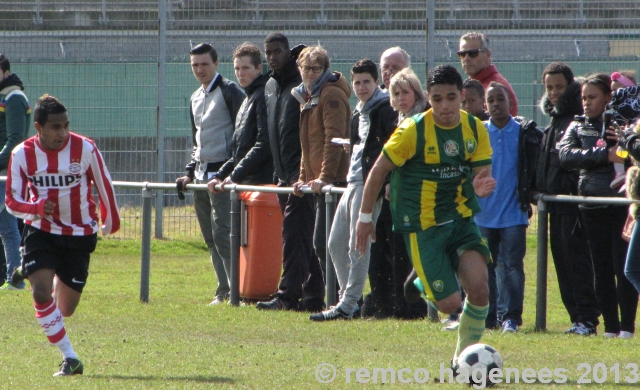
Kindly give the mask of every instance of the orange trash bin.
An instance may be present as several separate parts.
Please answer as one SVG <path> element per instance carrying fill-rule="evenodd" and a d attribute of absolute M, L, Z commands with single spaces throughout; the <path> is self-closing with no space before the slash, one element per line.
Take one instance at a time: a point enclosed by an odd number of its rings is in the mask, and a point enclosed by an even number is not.
<path fill-rule="evenodd" d="M 243 192 L 240 197 L 243 201 L 242 216 L 242 230 L 239 271 L 240 275 L 239 293 L 241 297 L 251 299 L 261 299 L 268 298 L 277 292 L 282 270 L 282 223 L 283 219 L 276 193 L 256 192 Z"/>

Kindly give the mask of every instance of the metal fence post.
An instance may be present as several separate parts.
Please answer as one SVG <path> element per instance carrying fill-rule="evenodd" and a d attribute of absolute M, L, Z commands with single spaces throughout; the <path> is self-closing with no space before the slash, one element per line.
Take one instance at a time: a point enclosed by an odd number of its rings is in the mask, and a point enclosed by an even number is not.
<path fill-rule="evenodd" d="M 335 212 L 337 195 L 330 192 L 325 194 L 326 212 L 326 235 L 325 239 L 326 243 L 326 290 L 327 308 L 337 304 L 337 299 L 335 287 L 336 285 L 336 275 L 329 249 L 328 242 Z"/>
<path fill-rule="evenodd" d="M 143 205 L 142 216 L 142 237 L 141 260 L 140 296 L 140 301 L 144 303 L 148 303 L 149 299 L 150 260 L 151 221 L 151 202 L 153 195 L 152 191 L 143 187 L 142 192 Z"/>
<path fill-rule="evenodd" d="M 159 182 L 164 182 L 165 164 L 165 137 L 166 115 L 166 73 L 167 51 L 167 0 L 158 0 L 159 23 L 158 28 L 158 55 L 157 118 L 157 134 L 156 132 L 157 161 L 156 180 Z M 163 219 L 164 191 L 160 189 L 157 193 L 155 215 L 156 213 L 155 228 L 155 238 L 163 238 Z"/>
<path fill-rule="evenodd" d="M 435 46 L 435 21 L 436 23 L 435 14 L 435 0 L 426 0 L 426 60 L 425 79 L 428 74 L 430 70 L 434 68 Z"/>
<path fill-rule="evenodd" d="M 317 24 L 322 25 L 326 25 L 327 23 L 327 16 L 325 13 L 325 0 L 320 0 L 320 14 L 317 15 L 316 20 Z"/>
<path fill-rule="evenodd" d="M 537 205 L 538 212 L 537 247 L 537 276 L 536 299 L 536 313 L 535 330 L 546 330 L 547 289 L 548 248 L 548 219 L 547 204 L 540 195 Z"/>
<path fill-rule="evenodd" d="M 230 273 L 229 277 L 230 287 L 230 304 L 234 306 L 239 306 L 240 302 L 239 288 L 240 278 L 239 271 L 241 231 L 241 201 L 238 193 L 235 189 L 230 192 L 231 211 L 230 252 Z"/>
<path fill-rule="evenodd" d="M 104 26 L 109 21 L 107 13 L 107 0 L 102 0 L 101 14 L 99 17 L 99 23 Z"/>
<path fill-rule="evenodd" d="M 36 0 L 35 16 L 34 14 L 33 19 L 33 24 L 37 26 L 42 26 L 43 24 L 43 19 L 41 13 L 42 8 L 41 7 L 41 0 Z"/>

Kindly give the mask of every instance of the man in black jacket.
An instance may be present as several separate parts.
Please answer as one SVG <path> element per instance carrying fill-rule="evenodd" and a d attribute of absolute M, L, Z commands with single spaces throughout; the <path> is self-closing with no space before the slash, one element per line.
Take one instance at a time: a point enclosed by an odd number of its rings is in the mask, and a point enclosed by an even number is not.
<path fill-rule="evenodd" d="M 283 272 L 278 291 L 271 301 L 257 303 L 256 308 L 267 310 L 302 310 L 314 312 L 323 310 L 325 290 L 321 266 L 313 248 L 313 237 L 315 213 L 312 195 L 300 197 L 289 194 L 278 194 L 278 198 L 283 215 L 282 239 L 283 249 Z M 278 187 L 289 187 L 298 181 L 300 167 L 301 149 L 299 132 L 300 114 L 300 104 L 291 94 L 291 90 L 302 82 L 296 62 L 297 55 L 304 46 L 299 46 L 290 51 L 288 38 L 280 33 L 271 33 L 264 39 L 264 49 L 267 62 L 272 71 L 265 88 L 269 139 Z"/>
<path fill-rule="evenodd" d="M 242 104 L 236 118 L 233 145 L 232 156 L 212 177 L 208 184 L 209 190 L 214 193 L 219 193 L 215 186 L 222 183 L 221 191 L 225 185 L 234 183 L 252 185 L 261 184 L 268 184 L 272 182 L 273 167 L 268 135 L 266 106 L 264 90 L 268 77 L 262 74 L 262 55 L 258 46 L 254 44 L 245 42 L 236 48 L 233 54 L 234 69 L 238 82 L 247 95 Z"/>
<path fill-rule="evenodd" d="M 588 244 L 582 233 L 578 205 L 573 203 L 550 202 L 547 207 L 549 212 L 549 225 L 550 247 L 554 262 L 562 301 L 569 315 L 572 326 L 567 332 L 582 335 L 595 334 L 599 313 L 594 287 L 594 279 L 593 266 L 587 250 Z M 538 191 L 545 194 L 560 195 L 578 195 L 578 172 L 566 170 L 560 166 L 558 144 L 575 116 L 583 113 L 580 84 L 574 80 L 573 72 L 567 64 L 560 62 L 550 63 L 544 70 L 542 77 L 546 92 L 540 103 L 540 107 L 543 113 L 552 117 L 549 126 L 545 129 L 536 174 L 536 186 Z"/>

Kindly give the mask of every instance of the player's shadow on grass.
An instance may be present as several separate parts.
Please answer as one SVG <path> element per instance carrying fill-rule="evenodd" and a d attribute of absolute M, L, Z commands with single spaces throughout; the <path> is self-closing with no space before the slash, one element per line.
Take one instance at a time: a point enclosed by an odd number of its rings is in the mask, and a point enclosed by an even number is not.
<path fill-rule="evenodd" d="M 86 375 L 84 376 L 100 379 L 123 380 L 150 380 L 189 381 L 205 383 L 222 383 L 231 384 L 236 382 L 232 378 L 215 376 L 206 376 L 202 375 L 194 376 L 166 376 L 168 377 L 146 375 L 148 376 L 133 375 L 129 376 L 123 375 L 102 375 L 99 374 L 95 375 Z"/>

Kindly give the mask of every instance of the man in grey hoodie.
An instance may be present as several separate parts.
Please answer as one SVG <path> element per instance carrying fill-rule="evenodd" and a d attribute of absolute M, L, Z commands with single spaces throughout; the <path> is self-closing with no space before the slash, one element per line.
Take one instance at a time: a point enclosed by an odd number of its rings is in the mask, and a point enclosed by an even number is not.
<path fill-rule="evenodd" d="M 370 249 L 366 251 L 364 255 L 360 255 L 355 248 L 355 229 L 358 218 L 364 183 L 368 174 L 383 146 L 395 129 L 397 121 L 397 114 L 389 103 L 388 91 L 380 89 L 376 64 L 372 60 L 365 59 L 356 62 L 351 71 L 352 87 L 359 101 L 354 111 L 351 123 L 350 146 L 351 160 L 347 176 L 348 187 L 339 202 L 329 238 L 328 245 L 340 287 L 340 301 L 333 309 L 311 315 L 310 320 L 321 321 L 351 318 L 358 308 L 357 302 L 362 295 L 368 272 Z M 382 204 L 382 193 L 377 200 L 372 215 L 367 216 L 375 223 Z"/>
<path fill-rule="evenodd" d="M 193 140 L 193 149 L 190 162 L 186 165 L 186 174 L 176 179 L 180 189 L 191 183 L 206 184 L 232 155 L 234 126 L 237 114 L 246 96 L 242 89 L 235 83 L 226 79 L 217 72 L 219 63 L 217 51 L 209 43 L 201 43 L 190 49 L 190 60 L 193 74 L 201 85 L 192 95 L 190 101 L 190 112 Z M 228 193 L 216 194 L 204 191 L 195 191 L 193 195 L 194 208 L 203 237 L 208 248 L 217 279 L 217 286 L 213 300 L 209 305 L 214 306 L 223 302 L 229 295 L 230 289 L 228 275 L 230 268 L 230 202 Z"/>

